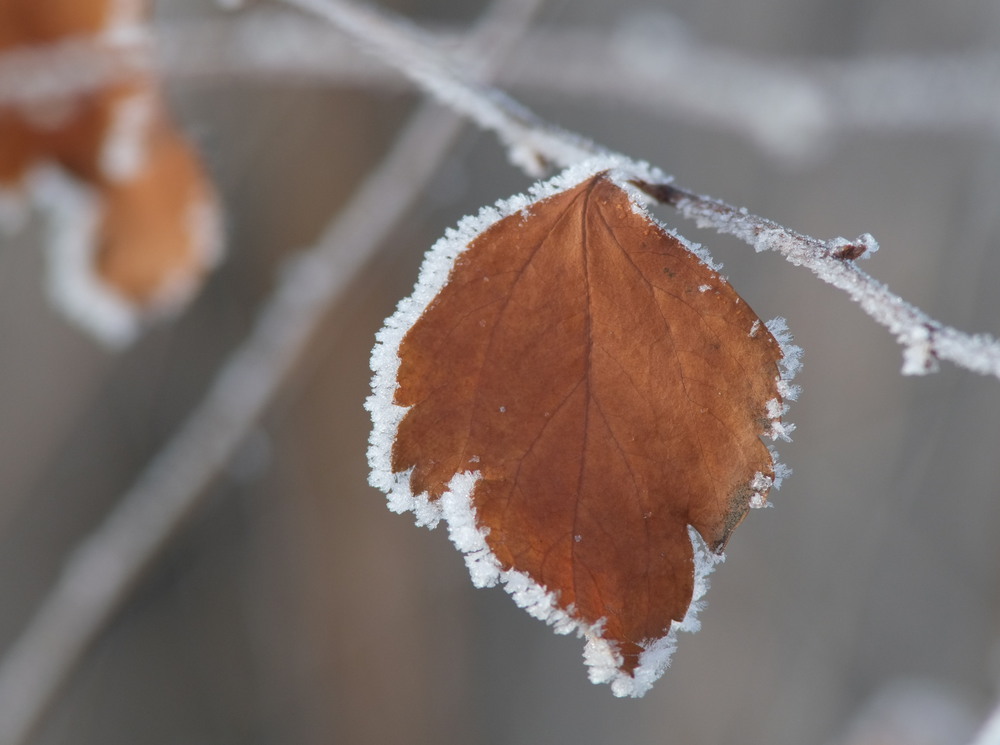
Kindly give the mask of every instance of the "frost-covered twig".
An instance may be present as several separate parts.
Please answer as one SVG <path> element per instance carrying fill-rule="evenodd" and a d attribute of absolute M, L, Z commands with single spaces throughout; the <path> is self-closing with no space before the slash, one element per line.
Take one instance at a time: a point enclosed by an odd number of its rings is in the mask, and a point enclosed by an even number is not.
<path fill-rule="evenodd" d="M 710 126 L 748 138 L 773 155 L 793 160 L 814 157 L 823 152 L 836 136 L 859 131 L 898 134 L 910 132 L 976 132 L 995 137 L 1000 133 L 1000 57 L 991 49 L 953 53 L 861 55 L 844 59 L 799 58 L 742 53 L 706 43 L 671 15 L 659 10 L 632 17 L 608 34 L 573 30 L 545 34 L 546 39 L 527 40 L 510 77 L 496 82 L 626 105 L 678 120 Z"/>
<path fill-rule="evenodd" d="M 809 268 L 822 280 L 848 293 L 872 319 L 889 329 L 904 349 L 903 374 L 923 374 L 937 370 L 937 360 L 948 360 L 971 371 L 1000 378 L 1000 343 L 988 335 L 970 335 L 942 324 L 900 298 L 857 266 L 855 259 L 878 248 L 873 238 L 867 234 L 852 242 L 839 238 L 826 242 L 802 235 L 764 218 L 676 187 L 666 177 L 661 183 L 643 185 L 652 197 L 677 206 L 682 214 L 705 226 L 734 235 L 758 250 L 777 250 L 791 263 Z M 534 166 L 546 163 L 569 165 L 605 150 L 571 133 L 548 124 L 495 89 L 466 76 L 449 58 L 438 51 L 416 30 L 386 14 L 343 0 L 283 0 L 288 3 L 326 18 L 444 103 L 466 115 L 482 127 L 494 131 L 511 150 L 513 160 L 533 174 Z"/>
<path fill-rule="evenodd" d="M 453 145 L 462 125 L 458 119 L 428 104 L 418 110 L 379 166 L 374 169 L 314 246 L 288 262 L 274 293 L 261 311 L 249 337 L 237 348 L 217 375 L 202 402 L 104 521 L 69 557 L 55 586 L 0 663 L 0 744 L 17 745 L 26 741 L 85 651 L 126 598 L 130 590 L 199 503 L 207 485 L 235 453 L 281 385 L 332 303 L 356 276 L 418 197 Z M 543 0 L 497 0 L 468 43 L 492 42 L 492 52 L 482 59 L 483 72 L 500 60 Z"/>
<path fill-rule="evenodd" d="M 903 374 L 918 375 L 938 371 L 937 360 L 947 360 L 971 371 L 1000 378 L 1000 342 L 990 336 L 968 334 L 943 324 L 889 291 L 888 287 L 861 270 L 854 259 L 873 253 L 878 247 L 873 237 L 865 234 L 851 241 L 840 238 L 824 241 L 792 231 L 772 221 L 712 198 L 698 195 L 669 184 L 646 186 L 654 198 L 677 207 L 680 212 L 701 227 L 710 227 L 739 238 L 759 251 L 771 250 L 779 252 L 792 264 L 807 267 L 822 280 L 846 292 L 872 318 L 891 332 L 904 350 Z"/>
<path fill-rule="evenodd" d="M 783 56 L 749 55 L 704 43 L 669 14 L 660 11 L 628 18 L 615 29 L 534 28 L 519 41 L 516 63 L 503 67 L 492 80 L 504 88 L 619 103 L 677 120 L 712 126 L 750 139 L 775 156 L 793 159 L 814 156 L 835 136 L 854 131 L 898 133 L 971 131 L 1000 136 L 1000 56 L 990 50 L 918 55 L 868 55 L 836 60 L 799 59 Z M 257 11 L 234 21 L 165 22 L 158 27 L 159 61 L 168 77 L 254 76 L 366 86 L 399 84 L 385 67 L 366 61 L 338 42 L 338 34 L 288 14 Z M 423 39 L 436 49 L 455 47 L 455 29 L 424 30 Z"/>
<path fill-rule="evenodd" d="M 860 56 L 837 61 L 743 54 L 705 43 L 668 14 L 660 11 L 627 19 L 616 29 L 535 28 L 519 40 L 516 60 L 491 78 L 496 85 L 511 89 L 619 103 L 673 119 L 711 126 L 748 138 L 776 156 L 795 159 L 820 153 L 831 138 L 854 131 L 898 133 L 971 131 L 1000 136 L 1000 56 L 990 50 L 945 54 Z M 251 76 L 369 86 L 398 84 L 398 78 L 339 43 L 339 34 L 292 15 L 274 12 L 258 12 L 225 21 L 167 22 L 158 25 L 158 59 L 167 77 Z M 456 29 L 424 30 L 422 38 L 437 50 L 456 47 Z M 462 49 L 454 49 L 459 59 L 465 58 Z"/>
<path fill-rule="evenodd" d="M 704 43 L 669 14 L 660 11 L 628 18 L 612 31 L 582 28 L 537 28 L 518 39 L 517 63 L 506 66 L 490 79 L 505 88 L 618 103 L 673 119 L 714 127 L 751 140 L 773 155 L 791 160 L 814 157 L 836 136 L 851 132 L 976 132 L 1000 137 L 1000 56 L 989 50 L 946 54 L 861 56 L 837 61 L 745 54 Z M 137 48 L 78 40 L 0 54 L 0 104 L 30 103 L 89 91 L 155 65 L 167 80 L 272 80 L 343 85 L 399 87 L 399 76 L 341 43 L 342 35 L 332 28 L 317 26 L 292 13 L 267 10 L 230 17 L 158 21 L 156 28 L 155 60 Z M 452 27 L 423 31 L 424 38 L 434 49 L 453 48 L 463 67 L 478 57 L 459 48 L 460 32 Z"/>
<path fill-rule="evenodd" d="M 507 148 L 511 160 L 531 175 L 539 176 L 549 164 L 568 165 L 606 151 L 578 135 L 546 122 L 501 91 L 468 74 L 418 29 L 388 14 L 363 5 L 345 0 L 282 0 L 287 4 L 324 18 L 363 45 L 377 58 L 396 69 L 452 109 L 465 115 L 482 128 L 493 131 Z"/>

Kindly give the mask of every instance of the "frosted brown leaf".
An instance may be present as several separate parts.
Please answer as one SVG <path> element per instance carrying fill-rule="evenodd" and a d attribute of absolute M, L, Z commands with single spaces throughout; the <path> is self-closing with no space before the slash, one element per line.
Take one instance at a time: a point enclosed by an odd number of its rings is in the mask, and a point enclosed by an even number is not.
<path fill-rule="evenodd" d="M 502 570 L 519 572 L 550 593 L 561 612 L 610 644 L 621 676 L 632 676 L 644 663 L 642 655 L 686 617 L 695 587 L 694 551 L 688 525 L 694 528 L 711 550 L 720 553 L 755 499 L 764 497 L 774 475 L 771 453 L 760 438 L 772 428 L 775 407 L 780 410 L 780 345 L 728 283 L 656 222 L 635 209 L 626 191 L 601 172 L 576 185 L 495 222 L 458 255 L 443 287 L 401 339 L 395 405 L 406 408 L 391 453 L 391 470 L 408 476 L 411 493 L 439 501 L 456 473 L 477 472 L 470 498 L 475 521 Z"/>
<path fill-rule="evenodd" d="M 134 335 L 141 318 L 175 310 L 196 290 L 204 275 L 217 260 L 221 249 L 221 224 L 215 191 L 192 147 L 170 119 L 155 75 L 139 71 L 101 88 L 27 106 L 0 106 L 0 188 L 30 185 L 63 222 L 76 223 L 49 242 L 55 297 L 68 313 L 110 343 L 126 342 Z M 150 9 L 147 0 L 0 0 L 0 51 L 68 40 L 89 39 L 94 43 L 112 45 L 122 38 L 138 39 L 148 32 Z M 46 172 L 48 179 L 32 179 L 35 170 Z"/>

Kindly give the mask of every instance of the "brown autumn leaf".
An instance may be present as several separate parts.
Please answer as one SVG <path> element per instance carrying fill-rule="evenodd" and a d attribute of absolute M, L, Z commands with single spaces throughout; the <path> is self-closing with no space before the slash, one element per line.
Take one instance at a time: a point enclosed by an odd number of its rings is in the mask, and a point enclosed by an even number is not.
<path fill-rule="evenodd" d="M 50 43 L 81 34 L 96 34 L 106 30 L 108 26 L 134 17 L 146 4 L 146 0 L 59 0 L 0 0 L 0 49 L 12 48 L 31 44 Z"/>
<path fill-rule="evenodd" d="M 689 533 L 689 525 L 712 552 L 720 553 L 753 502 L 762 503 L 775 476 L 772 455 L 760 436 L 779 433 L 782 405 L 781 345 L 729 284 L 680 241 L 635 206 L 628 193 L 606 173 L 601 172 L 494 222 L 459 250 L 445 282 L 400 340 L 393 405 L 405 408 L 389 452 L 373 438 L 372 465 L 390 470 L 393 479 L 375 476 L 372 482 L 397 493 L 397 505 L 425 511 L 456 492 L 469 492 L 471 517 L 486 545 L 455 539 L 462 549 L 488 553 L 515 596 L 525 581 L 543 590 L 552 609 L 532 612 L 560 625 L 575 625 L 597 644 L 588 651 L 594 681 L 612 683 L 618 695 L 642 695 L 665 666 L 673 646 L 672 627 L 697 625 L 688 615 L 699 579 L 711 564 Z M 376 398 L 387 395 L 388 381 L 376 377 Z M 398 501 L 400 491 L 419 497 L 413 505 Z M 422 276 L 421 283 L 443 270 L 439 265 Z M 386 346 L 405 329 L 381 339 Z"/>
<path fill-rule="evenodd" d="M 65 312 L 106 342 L 117 345 L 131 341 L 144 319 L 179 310 L 221 254 L 221 221 L 215 192 L 194 150 L 168 116 L 157 78 L 148 72 L 135 71 L 123 79 L 64 98 L 16 106 L 0 106 L 0 187 L 28 184 L 32 195 L 53 214 L 50 247 L 53 297 Z M 0 0 L 0 51 L 86 38 L 98 44 L 134 43 L 150 31 L 148 0 Z"/>
<path fill-rule="evenodd" d="M 206 271 L 215 263 L 217 247 L 221 242 L 214 191 L 190 145 L 172 127 L 160 126 L 150 132 L 142 165 L 131 178 L 106 185 L 97 236 L 95 273 L 137 307 L 153 308 L 185 301 L 197 287 Z"/>
<path fill-rule="evenodd" d="M 6 184 L 18 184 L 30 167 L 43 160 L 59 161 L 84 181 L 101 180 L 101 151 L 106 135 L 113 125 L 119 107 L 148 85 L 148 76 L 137 76 L 136 82 L 121 82 L 71 98 L 36 102 L 22 107 L 0 106 L 0 181 Z M 0 53 L 35 48 L 88 38 L 99 44 L 105 39 L 140 24 L 148 11 L 145 0 L 126 1 L 116 0 L 0 0 Z"/>

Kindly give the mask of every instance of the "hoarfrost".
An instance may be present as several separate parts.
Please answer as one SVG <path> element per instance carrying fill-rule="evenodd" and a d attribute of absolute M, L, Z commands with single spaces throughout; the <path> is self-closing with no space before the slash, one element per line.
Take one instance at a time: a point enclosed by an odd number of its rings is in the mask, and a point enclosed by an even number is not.
<path fill-rule="evenodd" d="M 872 234 L 868 233 L 864 233 L 855 240 L 855 243 L 865 246 L 865 251 L 860 258 L 869 258 L 879 250 L 879 244 Z"/>
<path fill-rule="evenodd" d="M 624 675 L 618 668 L 622 661 L 620 653 L 597 633 L 583 633 L 587 640 L 584 652 L 584 660 L 589 669 L 589 678 L 594 684 L 609 683 L 614 695 L 618 697 L 642 697 L 668 667 L 677 643 L 676 638 L 678 632 L 694 633 L 700 629 L 698 615 L 704 604 L 704 597 L 709 585 L 708 577 L 717 565 L 725 560 L 724 555 L 716 554 L 709 549 L 695 529 L 689 526 L 688 530 L 694 553 L 694 585 L 692 599 L 685 616 L 680 623 L 672 622 L 669 634 L 658 639 L 648 641 L 633 676 Z"/>
<path fill-rule="evenodd" d="M 779 363 L 779 375 L 775 385 L 780 399 L 775 398 L 767 402 L 766 407 L 767 415 L 771 421 L 771 429 L 764 434 L 772 440 L 790 441 L 795 425 L 782 419 L 789 409 L 787 402 L 797 399 L 801 388 L 791 382 L 800 370 L 802 365 L 802 349 L 794 343 L 786 321 L 779 316 L 766 322 L 766 327 L 778 343 L 782 351 L 782 358 Z M 771 487 L 778 490 L 785 478 L 791 475 L 791 469 L 781 462 L 775 449 L 769 446 L 774 474 Z"/>
<path fill-rule="evenodd" d="M 772 488 L 776 490 L 780 488 L 784 480 L 792 474 L 792 469 L 785 464 L 779 461 L 777 453 L 773 447 L 768 446 L 768 449 L 771 454 L 774 474 L 772 481 Z"/>
<path fill-rule="evenodd" d="M 150 126 L 154 116 L 156 103 L 151 91 L 145 90 L 128 96 L 116 102 L 112 119 L 107 133 L 103 140 L 100 155 L 100 167 L 103 175 L 111 181 L 118 182 L 131 180 L 142 170 L 148 159 Z"/>
<path fill-rule="evenodd" d="M 760 230 L 752 242 L 755 251 L 759 253 L 774 250 L 778 250 L 778 246 L 787 240 L 787 234 L 785 230 L 777 228 Z"/>
<path fill-rule="evenodd" d="M 879 245 L 873 236 L 868 232 L 852 240 L 841 237 L 829 241 L 828 246 L 832 255 L 838 258 L 859 259 L 866 259 L 879 250 Z"/>
<path fill-rule="evenodd" d="M 139 318 L 131 304 L 106 285 L 94 272 L 94 256 L 100 212 L 99 198 L 94 190 L 53 167 L 35 168 L 29 177 L 29 187 L 48 219 L 47 255 L 49 266 L 49 293 L 53 303 L 102 342 L 113 348 L 120 348 L 130 343 L 139 332 Z"/>
<path fill-rule="evenodd" d="M 938 364 L 934 349 L 933 339 L 930 332 L 927 328 L 919 326 L 909 330 L 907 334 L 903 335 L 900 340 L 904 347 L 903 354 L 903 363 L 901 371 L 902 375 L 924 375 L 938 370 Z"/>
<path fill-rule="evenodd" d="M 782 359 L 779 363 L 779 367 L 782 381 L 789 382 L 797 375 L 801 368 L 802 349 L 794 343 L 786 321 L 783 317 L 777 317 L 766 322 L 766 327 L 781 347 L 783 355 Z M 797 390 L 794 394 L 790 393 L 786 397 L 793 399 L 797 396 Z"/>

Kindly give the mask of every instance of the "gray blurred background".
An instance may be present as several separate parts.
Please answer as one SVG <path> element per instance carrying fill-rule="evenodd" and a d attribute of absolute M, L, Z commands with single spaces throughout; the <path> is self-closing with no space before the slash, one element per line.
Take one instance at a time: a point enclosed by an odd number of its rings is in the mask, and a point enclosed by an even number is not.
<path fill-rule="evenodd" d="M 490 136 L 468 129 L 378 257 L 335 306 L 293 377 L 229 468 L 218 476 L 198 513 L 149 572 L 79 667 L 35 739 L 39 745 L 173 745 L 383 743 L 495 745 L 687 744 L 880 742 L 865 723 L 899 718 L 930 739 L 892 742 L 963 742 L 992 705 L 1000 678 L 1000 383 L 946 365 L 938 376 L 903 379 L 896 344 L 841 294 L 781 260 L 659 214 L 690 238 L 708 244 L 738 290 L 762 317 L 785 316 L 805 354 L 795 440 L 779 450 L 795 473 L 772 498 L 776 508 L 752 514 L 735 536 L 712 584 L 700 634 L 682 637 L 672 667 L 644 700 L 619 700 L 586 680 L 581 641 L 555 635 L 515 607 L 502 590 L 474 590 L 443 529 L 431 533 L 386 510 L 383 497 L 366 484 L 368 354 L 380 323 L 412 286 L 423 251 L 461 216 L 529 185 Z M 419 99 L 404 87 L 217 75 L 170 84 L 176 114 L 200 146 L 225 198 L 230 239 L 228 259 L 187 313 L 118 355 L 105 352 L 51 309 L 45 300 L 39 223 L 3 240 L 0 253 L 0 642 L 4 647 L 22 630 L 73 546 L 92 530 L 197 402 L 216 368 L 245 335 L 284 258 L 311 242 L 393 140 Z M 679 182 L 821 238 L 873 233 L 883 249 L 863 267 L 936 318 L 968 331 L 1000 332 L 1000 119 L 957 118 L 958 124 L 831 128 L 775 125 L 755 138 L 740 107 L 757 95 L 739 75 L 705 95 L 722 116 L 657 101 L 658 91 L 688 84 L 678 66 L 649 64 L 640 78 L 650 102 L 582 92 L 559 54 L 545 70 L 524 69 L 527 51 L 504 71 L 511 91 L 543 116 L 674 174 Z M 751 77 L 755 64 L 779 76 L 852 60 L 999 51 L 1000 5 L 996 0 L 616 0 L 549 0 L 538 21 L 538 33 L 588 31 L 595 69 L 612 70 L 655 50 L 719 59 Z M 392 6 L 423 24 L 460 26 L 472 22 L 486 5 L 479 0 L 397 0 Z M 169 0 L 157 8 L 163 24 L 221 14 L 205 0 Z M 997 78 L 980 68 L 969 101 L 988 110 L 1000 99 Z M 929 94 L 919 108 L 931 118 L 951 112 L 952 101 Z M 781 85 L 759 95 L 766 108 L 781 100 Z M 900 93 L 891 86 L 871 99 L 881 104 Z"/>

